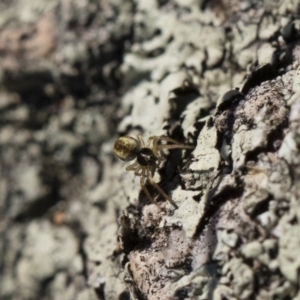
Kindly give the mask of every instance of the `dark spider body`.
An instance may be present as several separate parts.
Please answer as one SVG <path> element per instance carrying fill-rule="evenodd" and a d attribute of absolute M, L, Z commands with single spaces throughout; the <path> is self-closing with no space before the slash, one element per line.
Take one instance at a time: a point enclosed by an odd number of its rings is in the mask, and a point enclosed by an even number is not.
<path fill-rule="evenodd" d="M 167 200 L 173 205 L 177 207 L 176 203 L 160 188 L 153 178 L 154 173 L 157 167 L 158 168 L 164 157 L 164 150 L 178 149 L 193 149 L 193 146 L 180 144 L 175 140 L 166 136 L 151 136 L 146 144 L 140 134 L 136 139 L 129 136 L 120 137 L 115 143 L 114 148 L 114 154 L 120 159 L 124 161 L 129 161 L 136 159 L 134 163 L 126 167 L 126 171 L 133 171 L 135 175 L 140 177 L 140 184 L 142 189 L 150 201 L 156 204 L 156 203 L 146 187 L 145 183 L 147 179 L 152 186 Z"/>
<path fill-rule="evenodd" d="M 153 151 L 149 148 L 142 148 L 138 151 L 137 156 L 137 162 L 142 166 L 154 166 L 157 164 L 158 158 L 154 155 Z"/>

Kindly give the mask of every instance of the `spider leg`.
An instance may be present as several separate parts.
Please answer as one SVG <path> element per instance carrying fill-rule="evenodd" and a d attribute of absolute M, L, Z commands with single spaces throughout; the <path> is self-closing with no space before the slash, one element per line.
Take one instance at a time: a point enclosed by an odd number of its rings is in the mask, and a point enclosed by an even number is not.
<path fill-rule="evenodd" d="M 145 143 L 141 135 L 137 135 L 138 141 L 142 149 L 143 148 L 145 147 Z"/>
<path fill-rule="evenodd" d="M 164 154 L 163 150 L 178 149 L 194 149 L 194 146 L 188 145 L 186 145 L 179 143 L 175 140 L 166 136 L 153 136 L 149 138 L 149 143 L 151 140 L 153 145 L 152 147 L 154 154 L 159 158 L 164 156 Z M 168 142 L 173 144 L 163 144 L 159 142 Z"/>
<path fill-rule="evenodd" d="M 194 149 L 194 146 L 179 144 L 175 145 L 161 144 L 157 146 L 158 150 L 162 150 L 167 149 L 165 150 L 172 149 Z"/>
<path fill-rule="evenodd" d="M 178 207 L 174 201 L 162 190 L 154 180 L 150 171 L 151 170 L 147 170 L 147 176 L 149 181 L 163 197 L 168 201 L 175 207 L 178 208 Z"/>
<path fill-rule="evenodd" d="M 129 171 L 134 171 L 134 174 L 137 176 L 141 176 L 142 172 L 142 166 L 137 162 L 135 162 L 135 163 L 131 165 L 126 167 L 126 170 Z"/>
<path fill-rule="evenodd" d="M 171 138 L 167 136 L 158 136 L 154 138 L 158 139 L 157 140 L 157 142 L 162 141 L 170 142 L 171 143 L 176 144 L 180 144 L 179 142 L 174 139 Z"/>
<path fill-rule="evenodd" d="M 145 185 L 145 171 L 146 171 L 144 167 L 142 170 L 142 172 L 140 180 L 140 184 L 142 189 L 146 195 L 149 200 L 153 203 L 157 205 L 157 204 L 154 200 L 152 196 L 150 194 L 148 190 Z"/>
<path fill-rule="evenodd" d="M 154 153 L 154 154 L 158 159 L 159 160 L 158 165 L 159 165 L 164 155 L 163 151 L 160 148 L 159 150 L 158 143 L 158 137 L 156 136 L 151 136 L 150 138 L 149 136 L 148 143 L 148 147 L 152 149 L 152 150 Z M 151 147 L 151 143 L 152 143 L 152 147 Z"/>
<path fill-rule="evenodd" d="M 167 136 L 153 136 L 153 143 L 154 147 L 158 147 L 160 149 L 174 149 L 178 148 L 185 149 L 192 149 L 195 147 L 190 145 L 185 145 Z M 171 145 L 167 144 L 159 144 L 159 142 L 163 142 L 163 141 L 167 142 L 172 143 Z"/>
<path fill-rule="evenodd" d="M 159 142 L 166 141 L 164 142 L 169 142 L 177 145 L 179 144 L 181 143 L 179 143 L 175 140 L 166 136 L 152 136 L 148 139 L 153 141 L 153 147 L 157 147 Z"/>
<path fill-rule="evenodd" d="M 132 171 L 133 169 L 133 171 L 139 166 L 138 162 L 136 162 L 126 167 L 127 172 L 128 171 Z"/>
<path fill-rule="evenodd" d="M 142 178 L 143 174 L 143 169 L 140 165 L 139 168 L 138 166 L 134 172 L 135 175 L 137 176 L 141 176 Z"/>

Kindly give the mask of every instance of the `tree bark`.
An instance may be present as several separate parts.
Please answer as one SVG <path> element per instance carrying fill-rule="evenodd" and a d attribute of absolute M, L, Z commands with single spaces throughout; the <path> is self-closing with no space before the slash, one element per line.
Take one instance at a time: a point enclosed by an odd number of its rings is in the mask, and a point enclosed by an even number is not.
<path fill-rule="evenodd" d="M 300 38 L 299 3 L 295 1 L 181 1 L 56 0 L 35 2 L 17 0 L 0 4 L 0 233 L 0 299 L 113 299 L 165 300 L 188 299 L 299 299 L 300 235 L 299 221 L 300 129 Z M 146 186 L 156 203 L 151 202 L 140 186 L 140 178 L 124 168 L 132 163 L 118 161 L 113 154 L 114 143 L 119 136 L 139 134 L 146 140 L 151 136 L 168 136 L 183 144 L 193 145 L 194 149 L 174 149 L 166 152 L 162 164 L 155 171 L 154 180 L 176 205 L 169 203 L 149 181 Z"/>

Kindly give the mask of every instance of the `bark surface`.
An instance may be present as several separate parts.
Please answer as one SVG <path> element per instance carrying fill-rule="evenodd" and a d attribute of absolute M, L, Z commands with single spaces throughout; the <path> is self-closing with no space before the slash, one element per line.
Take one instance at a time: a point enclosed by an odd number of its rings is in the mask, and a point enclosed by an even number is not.
<path fill-rule="evenodd" d="M 16 0 L 0 4 L 0 298 L 9 300 L 102 299 L 174 300 L 185 299 L 299 299 L 300 193 L 300 26 L 298 1 L 212 1 L 180 0 L 166 1 L 138 0 L 51 0 L 29 1 Z M 145 140 L 151 136 L 167 135 L 180 142 L 195 145 L 193 150 L 170 150 L 153 178 L 176 204 L 176 208 L 162 197 L 147 183 L 147 187 L 157 203 L 151 203 L 140 187 L 140 179 L 124 169 L 129 163 L 118 161 L 113 154 L 114 141 L 120 136 L 142 134 Z"/>

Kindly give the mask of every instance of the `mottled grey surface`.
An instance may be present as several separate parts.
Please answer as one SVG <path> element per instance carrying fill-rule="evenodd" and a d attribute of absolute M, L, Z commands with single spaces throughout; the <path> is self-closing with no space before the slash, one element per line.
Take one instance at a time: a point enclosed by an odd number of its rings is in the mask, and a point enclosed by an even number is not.
<path fill-rule="evenodd" d="M 69 299 L 84 300 L 147 299 L 151 300 L 186 299 L 298 299 L 300 258 L 299 218 L 300 134 L 300 29 L 298 20 L 293 20 L 299 13 L 299 1 L 204 1 L 188 0 L 160 1 L 149 0 L 137 1 L 79 1 L 65 0 L 32 2 L 14 0 L 0 5 L 0 299 Z M 168 135 L 179 141 L 196 146 L 193 150 L 171 150 L 153 178 L 179 207 L 174 207 L 148 186 L 158 205 L 151 203 L 141 190 L 138 177 L 124 169 L 129 163 L 118 161 L 113 155 L 113 145 L 118 136 L 142 134 L 145 139 L 153 135 Z"/>

